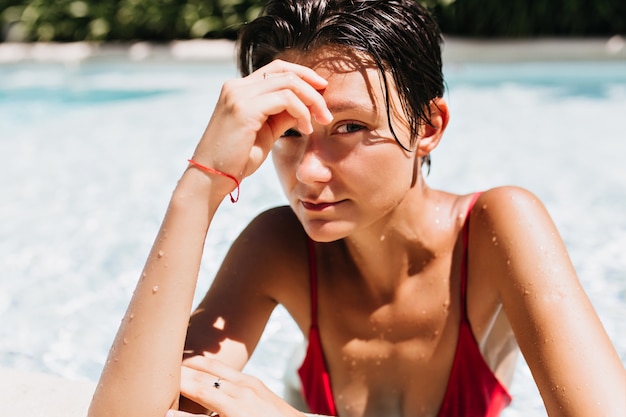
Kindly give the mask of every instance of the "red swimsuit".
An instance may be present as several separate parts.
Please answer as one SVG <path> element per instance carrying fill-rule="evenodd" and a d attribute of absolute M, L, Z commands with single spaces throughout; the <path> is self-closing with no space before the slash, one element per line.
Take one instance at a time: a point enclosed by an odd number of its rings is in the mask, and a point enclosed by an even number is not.
<path fill-rule="evenodd" d="M 461 319 L 455 356 L 445 395 L 438 414 L 439 417 L 497 417 L 511 401 L 511 397 L 505 387 L 500 383 L 486 363 L 480 351 L 471 329 L 466 309 L 467 257 L 468 253 L 469 215 L 478 195 L 477 193 L 470 204 L 463 230 L 463 257 L 461 273 Z M 311 308 L 312 322 L 309 333 L 309 342 L 305 358 L 298 372 L 302 382 L 304 396 L 311 412 L 325 415 L 336 416 L 337 414 L 332 392 L 330 375 L 327 369 L 317 323 L 317 276 L 314 246 L 309 239 L 309 252 L 311 291 Z"/>

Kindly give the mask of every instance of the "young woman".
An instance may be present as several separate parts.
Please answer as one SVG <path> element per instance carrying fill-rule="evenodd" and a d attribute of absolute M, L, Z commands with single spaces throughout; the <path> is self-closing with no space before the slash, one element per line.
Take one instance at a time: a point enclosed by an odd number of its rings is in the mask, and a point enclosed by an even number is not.
<path fill-rule="evenodd" d="M 344 416 L 496 416 L 511 401 L 507 390 L 519 346 L 531 370 L 550 416 L 624 416 L 626 387 L 624 368 L 577 278 L 561 238 L 544 207 L 531 192 L 508 186 L 462 196 L 428 188 L 420 169 L 444 134 L 449 115 L 444 98 L 439 29 L 428 13 L 412 0 L 270 0 L 261 17 L 244 27 L 240 37 L 240 67 L 243 77 L 226 83 L 201 141 L 174 191 L 166 216 L 114 344 L 90 409 L 90 416 L 185 416 L 188 412 L 226 417 L 301 416 L 300 412 L 269 391 L 261 382 L 240 372 L 255 348 L 273 309 L 280 303 L 288 310 L 308 340 L 307 355 L 299 371 L 305 400 L 311 412 Z M 206 296 L 189 318 L 204 242 L 215 211 L 229 193 L 238 192 L 239 182 L 259 168 L 270 152 L 290 205 L 259 214 L 234 242 Z"/>

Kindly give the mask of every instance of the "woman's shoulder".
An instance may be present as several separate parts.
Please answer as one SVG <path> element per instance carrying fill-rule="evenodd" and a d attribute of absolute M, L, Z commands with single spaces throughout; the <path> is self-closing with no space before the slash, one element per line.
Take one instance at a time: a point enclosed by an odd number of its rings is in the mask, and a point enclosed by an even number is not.
<path fill-rule="evenodd" d="M 538 199 L 538 197 L 531 191 L 525 188 L 519 186 L 513 185 L 506 185 L 502 186 L 499 186 L 485 190 L 480 192 L 480 198 L 490 197 L 493 198 L 525 198 Z"/>
<path fill-rule="evenodd" d="M 247 238 L 258 236 L 261 244 L 278 244 L 293 243 L 293 239 L 305 240 L 305 232 L 293 211 L 289 206 L 278 206 L 266 210 L 256 216 L 245 229 L 243 233 Z"/>
<path fill-rule="evenodd" d="M 248 262 L 253 261 L 260 267 L 264 266 L 273 270 L 282 266 L 291 267 L 305 259 L 306 255 L 306 234 L 299 221 L 289 206 L 281 206 L 266 210 L 255 217 L 243 231 L 233 244 L 231 251 L 237 253 L 239 257 L 243 256 Z"/>
<path fill-rule="evenodd" d="M 473 248 L 475 265 L 486 271 L 493 271 L 496 278 L 506 276 L 516 279 L 530 279 L 531 275 L 527 274 L 530 266 L 548 268 L 563 267 L 568 263 L 567 251 L 558 231 L 547 209 L 535 194 L 523 188 L 514 186 L 505 186 L 487 190 L 480 194 L 471 213 L 469 220 L 470 224 L 469 241 L 471 254 Z"/>
<path fill-rule="evenodd" d="M 515 228 L 522 226 L 526 222 L 537 217 L 543 217 L 548 216 L 548 212 L 539 198 L 532 192 L 524 188 L 516 186 L 499 186 L 501 187 L 492 188 L 479 193 L 474 206 L 471 212 L 473 218 L 478 219 L 475 221 L 485 226 L 491 226 L 498 230 L 502 229 Z"/>
<path fill-rule="evenodd" d="M 471 233 L 470 238 L 474 239 L 476 243 L 482 244 L 503 254 L 505 250 L 509 253 L 527 245 L 532 241 L 538 242 L 547 237 L 556 234 L 556 228 L 546 208 L 539 198 L 529 190 L 515 186 L 504 186 L 486 190 L 479 195 L 471 211 L 469 220 Z"/>
<path fill-rule="evenodd" d="M 442 199 L 449 199 L 451 210 L 451 217 L 456 218 L 458 230 L 464 227 L 468 222 L 473 234 L 489 229 L 489 232 L 515 226 L 519 216 L 538 215 L 539 213 L 548 214 L 538 197 L 528 190 L 517 186 L 501 186 L 494 188 L 478 191 L 467 194 L 456 194 L 440 192 L 436 195 L 437 206 Z"/>

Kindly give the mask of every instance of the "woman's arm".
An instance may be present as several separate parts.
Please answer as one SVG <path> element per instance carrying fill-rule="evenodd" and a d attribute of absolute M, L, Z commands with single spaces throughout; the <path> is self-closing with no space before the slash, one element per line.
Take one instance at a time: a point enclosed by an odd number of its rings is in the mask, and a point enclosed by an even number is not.
<path fill-rule="evenodd" d="M 472 214 L 472 222 L 478 226 L 473 228 L 470 237 L 480 255 L 476 267 L 488 272 L 491 282 L 498 290 L 502 303 L 519 345 L 537 384 L 550 416 L 626 416 L 626 376 L 623 365 L 579 281 L 564 244 L 545 208 L 535 196 L 523 190 L 507 187 L 484 192 Z"/>
<path fill-rule="evenodd" d="M 183 394 L 189 398 L 181 397 L 180 409 L 199 413 L 207 413 L 207 408 L 215 410 L 215 405 L 209 408 L 211 397 L 203 399 L 201 395 L 206 393 L 218 377 L 233 387 L 233 381 L 225 381 L 225 375 L 212 371 L 206 364 L 214 363 L 215 358 L 233 370 L 241 370 L 255 349 L 264 328 L 274 307 L 279 303 L 286 307 L 299 324 L 310 318 L 310 307 L 301 300 L 308 300 L 309 288 L 305 233 L 290 207 L 280 207 L 266 211 L 253 220 L 231 246 L 209 290 L 192 315 L 189 324 L 185 346 L 185 357 L 183 364 L 188 372 L 183 373 Z M 248 386 L 252 378 L 237 377 Z M 218 394 L 211 388 L 207 394 Z"/>
<path fill-rule="evenodd" d="M 89 416 L 152 416 L 163 415 L 178 399 L 180 380 L 180 361 L 206 233 L 219 202 L 203 200 L 193 197 L 199 194 L 206 195 L 207 180 L 198 170 L 188 170 L 183 176 L 173 195 L 164 220 L 110 352 L 89 411 Z"/>
<path fill-rule="evenodd" d="M 232 180 L 191 167 L 185 171 L 174 192 L 165 217 L 110 352 L 89 410 L 89 416 L 119 416 L 146 417 L 162 416 L 178 402 L 180 389 L 181 361 L 188 321 L 205 239 L 212 219 L 219 205 L 235 185 Z M 332 118 L 319 91 L 326 86 L 326 81 L 309 68 L 280 61 L 275 61 L 246 78 L 230 81 L 225 84 L 212 117 L 192 157 L 199 163 L 234 176 L 239 180 L 255 172 L 265 159 L 276 139 L 285 131 L 296 126 L 305 132 L 312 130 L 311 121 L 313 116 L 321 123 L 328 123 Z M 269 78 L 264 73 L 282 75 Z"/>

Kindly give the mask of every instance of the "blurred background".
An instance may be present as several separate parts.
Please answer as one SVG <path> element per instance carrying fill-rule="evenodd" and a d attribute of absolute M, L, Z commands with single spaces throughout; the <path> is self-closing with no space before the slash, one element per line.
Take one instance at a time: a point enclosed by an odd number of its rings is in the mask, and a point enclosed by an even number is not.
<path fill-rule="evenodd" d="M 13 0 L 0 0 L 0 20 L 1 30 L 0 41 L 128 41 L 137 40 L 166 41 L 174 39 L 218 38 L 234 38 L 240 25 L 256 16 L 263 2 L 258 0 Z M 429 7 L 437 17 L 444 33 L 449 35 L 469 37 L 568 37 L 609 36 L 626 33 L 626 0 L 510 0 L 506 1 L 464 0 L 425 0 L 421 2 Z"/>
<path fill-rule="evenodd" d="M 70 396 L 48 390 L 60 382 L 43 382 L 47 395 L 32 392 L 38 372 L 90 385 L 97 381 L 112 341 L 158 229 L 173 188 L 204 129 L 223 82 L 237 76 L 232 47 L 238 27 L 257 16 L 263 0 L 0 0 L 0 324 L 0 403 L 19 406 L 15 414 L 3 409 L 2 415 L 71 416 L 67 400 L 52 414 L 51 400 Z M 622 359 L 626 363 L 626 193 L 626 143 L 623 123 L 626 107 L 626 0 L 430 0 L 422 2 L 434 12 L 445 34 L 444 69 L 452 118 L 444 140 L 433 155 L 433 168 L 427 180 L 431 186 L 460 194 L 512 183 L 534 191 L 547 206 L 561 232 L 579 276 Z M 203 296 L 228 247 L 248 221 L 264 209 L 286 203 L 269 162 L 243 183 L 240 203 L 223 205 L 217 213 L 205 248 L 196 301 Z M 298 329 L 284 310 L 278 307 L 247 370 L 281 393 L 286 355 L 303 341 Z M 515 401 L 504 417 L 545 416 L 542 402 L 527 366 L 521 360 L 512 389 Z M 88 403 L 89 392 L 71 396 L 72 402 Z M 22 386 L 7 369 L 25 371 Z M 38 415 L 22 407 L 39 403 L 44 411 Z"/>

